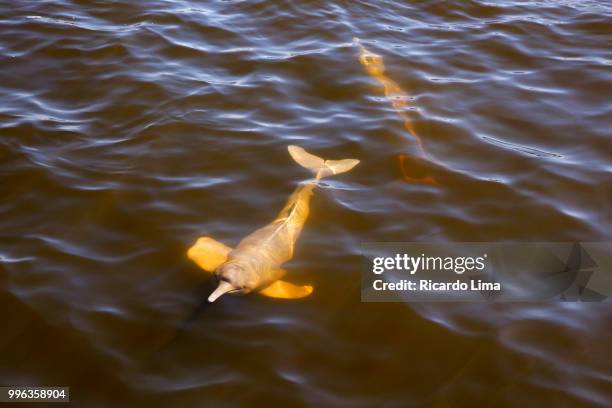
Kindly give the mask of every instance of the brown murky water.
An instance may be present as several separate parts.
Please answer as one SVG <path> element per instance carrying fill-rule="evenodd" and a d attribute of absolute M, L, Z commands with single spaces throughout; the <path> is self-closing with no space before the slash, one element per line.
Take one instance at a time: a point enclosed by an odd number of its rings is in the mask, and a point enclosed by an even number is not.
<path fill-rule="evenodd" d="M 611 54 L 612 6 L 608 1 L 508 1 L 340 2 L 50 1 L 6 1 L 0 4 L 0 271 L 3 324 L 0 340 L 0 384 L 5 385 L 70 385 L 74 405 L 81 406 L 465 406 L 612 406 L 612 311 L 608 305 L 560 304 L 361 304 L 359 297 L 360 244 L 364 241 L 610 240 L 612 236 Z M 211 289 L 206 275 L 186 259 L 185 251 L 199 235 L 210 235 L 230 245 L 273 218 L 297 183 L 308 176 L 286 155 L 287 144 L 298 144 L 328 158 L 355 157 L 363 161 L 354 171 L 330 180 L 314 194 L 309 220 L 288 268 L 294 281 L 313 283 L 315 294 L 301 301 L 281 301 L 257 296 L 225 297 L 210 306 L 202 302 Z M 406 94 L 411 129 L 386 97 L 380 83 L 363 69 L 352 37 L 385 59 L 386 73 Z M 420 136 L 429 159 L 415 157 L 411 128 Z M 439 183 L 408 182 L 406 172 L 435 178 Z"/>

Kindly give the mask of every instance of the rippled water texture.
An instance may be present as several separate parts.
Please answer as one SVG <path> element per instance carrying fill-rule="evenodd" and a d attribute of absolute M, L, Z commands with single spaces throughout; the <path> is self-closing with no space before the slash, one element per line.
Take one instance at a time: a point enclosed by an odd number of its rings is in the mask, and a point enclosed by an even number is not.
<path fill-rule="evenodd" d="M 241 405 L 296 406 L 608 406 L 612 405 L 612 310 L 604 305 L 558 304 L 469 305 L 437 304 L 361 304 L 359 298 L 360 243 L 365 241 L 610 240 L 612 223 L 611 64 L 612 7 L 608 1 L 271 1 L 216 2 L 176 1 L 8 0 L 0 3 L 0 277 L 4 317 L 0 345 L 0 384 L 68 385 L 78 406 L 236 406 Z M 280 301 L 258 296 L 225 297 L 210 306 L 200 303 L 211 290 L 204 273 L 186 259 L 186 250 L 199 235 L 210 235 L 230 245 L 273 218 L 295 186 L 308 175 L 287 156 L 286 145 L 295 143 L 328 158 L 357 157 L 363 162 L 353 171 L 331 180 L 314 194 L 310 218 L 288 267 L 293 281 L 313 283 L 315 294 L 301 301 Z M 407 95 L 406 113 L 431 160 L 413 158 L 414 139 L 380 85 L 359 62 L 353 36 L 384 59 L 387 74 Z M 438 184 L 406 182 L 407 170 L 434 177 Z"/>

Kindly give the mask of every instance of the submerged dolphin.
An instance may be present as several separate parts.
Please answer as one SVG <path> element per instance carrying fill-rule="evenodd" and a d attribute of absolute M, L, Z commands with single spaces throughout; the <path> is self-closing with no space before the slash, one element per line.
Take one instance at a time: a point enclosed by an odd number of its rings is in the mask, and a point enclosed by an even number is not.
<path fill-rule="evenodd" d="M 316 178 L 299 184 L 275 220 L 266 226 L 257 230 L 246 237 L 233 249 L 209 237 L 200 237 L 188 251 L 188 257 L 206 271 L 213 273 L 219 281 L 218 286 L 208 298 L 209 302 L 213 302 L 225 293 L 239 293 L 244 294 L 255 291 L 270 297 L 281 298 L 299 298 L 307 296 L 313 291 L 312 285 L 299 286 L 280 280 L 287 272 L 280 266 L 292 258 L 294 245 L 298 238 L 309 213 L 309 203 L 312 192 L 322 178 L 349 171 L 360 162 L 356 159 L 326 160 L 306 152 L 303 148 L 289 145 L 288 149 L 291 156 L 298 164 L 312 171 Z"/>
<path fill-rule="evenodd" d="M 358 38 L 353 38 L 354 42 L 358 47 L 360 51 L 359 60 L 368 74 L 380 82 L 384 89 L 385 96 L 390 100 L 392 105 L 397 112 L 404 120 L 405 127 L 408 131 L 415 139 L 422 153 L 425 154 L 420 137 L 417 134 L 412 121 L 405 110 L 408 105 L 408 95 L 399 85 L 385 74 L 385 69 L 383 57 L 375 53 L 364 47 Z"/>
<path fill-rule="evenodd" d="M 358 38 L 353 38 L 354 43 L 360 50 L 359 61 L 364 67 L 367 73 L 378 81 L 383 86 L 385 95 L 390 101 L 393 107 L 399 115 L 404 121 L 404 127 L 414 139 L 418 147 L 419 154 L 428 159 L 428 153 L 424 150 L 422 141 L 417 133 L 412 120 L 406 111 L 408 104 L 409 98 L 406 92 L 394 81 L 385 74 L 385 69 L 383 57 L 375 53 L 364 47 Z M 430 184 L 438 184 L 437 181 L 430 176 L 420 177 L 407 175 L 404 169 L 404 163 L 408 158 L 403 154 L 399 156 L 401 170 L 406 181 L 423 182 Z"/>

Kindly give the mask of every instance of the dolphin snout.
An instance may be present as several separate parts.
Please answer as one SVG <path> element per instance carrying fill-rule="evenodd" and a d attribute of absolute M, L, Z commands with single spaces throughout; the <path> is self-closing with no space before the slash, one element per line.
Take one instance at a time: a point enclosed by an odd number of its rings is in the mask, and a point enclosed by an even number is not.
<path fill-rule="evenodd" d="M 208 301 L 212 303 L 213 302 L 222 295 L 232 291 L 236 289 L 230 283 L 225 281 L 221 281 L 218 286 L 208 298 Z"/>

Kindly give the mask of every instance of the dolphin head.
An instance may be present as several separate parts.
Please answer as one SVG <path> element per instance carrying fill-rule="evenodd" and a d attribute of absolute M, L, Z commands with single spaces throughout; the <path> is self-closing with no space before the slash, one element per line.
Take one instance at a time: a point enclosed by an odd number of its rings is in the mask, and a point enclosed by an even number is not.
<path fill-rule="evenodd" d="M 253 285 L 250 285 L 246 266 L 236 262 L 227 262 L 218 267 L 215 273 L 215 276 L 219 282 L 217 287 L 208 298 L 208 302 L 213 302 L 221 296 L 227 293 L 238 294 L 245 294 L 251 292 L 253 289 Z"/>
<path fill-rule="evenodd" d="M 365 67 L 366 70 L 369 74 L 375 76 L 384 74 L 385 69 L 382 57 L 379 56 L 370 52 L 367 52 L 360 55 L 359 59 L 361 64 Z"/>
<path fill-rule="evenodd" d="M 359 60 L 369 74 L 375 76 L 382 75 L 385 70 L 383 59 L 380 55 L 374 53 L 363 46 L 358 38 L 354 38 L 354 44 L 359 47 L 360 51 Z"/>

